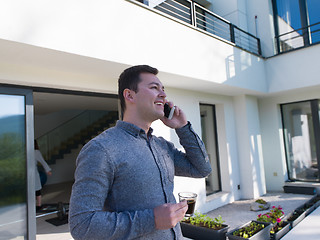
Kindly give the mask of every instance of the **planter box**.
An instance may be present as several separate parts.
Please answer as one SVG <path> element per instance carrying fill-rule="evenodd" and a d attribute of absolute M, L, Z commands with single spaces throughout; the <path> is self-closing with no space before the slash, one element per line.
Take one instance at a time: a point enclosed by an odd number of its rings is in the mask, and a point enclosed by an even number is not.
<path fill-rule="evenodd" d="M 315 205 L 315 209 L 316 208 L 320 206 L 320 199 L 318 200 L 319 196 L 315 199 L 317 200 L 319 201 L 315 202 L 314 207 Z"/>
<path fill-rule="evenodd" d="M 306 216 L 306 212 L 305 211 L 300 214 L 302 215 L 299 215 L 296 219 L 292 220 L 289 219 L 292 218 L 295 214 L 296 213 L 292 213 L 285 218 L 284 220 L 288 221 L 290 224 L 292 229 L 294 227 L 303 220 Z M 299 209 L 298 209 L 296 210 L 295 211 L 295 212 L 299 212 Z"/>
<path fill-rule="evenodd" d="M 307 216 L 312 212 L 315 210 L 315 205 L 310 206 L 310 207 L 306 204 L 304 208 L 306 208 L 306 212 L 305 210 L 306 216 Z"/>
<path fill-rule="evenodd" d="M 283 222 L 285 225 L 282 229 L 277 232 L 273 234 L 270 234 L 271 240 L 278 240 L 284 236 L 285 234 L 289 232 L 290 228 L 290 223 L 286 221 Z"/>
<path fill-rule="evenodd" d="M 251 221 L 257 223 L 264 224 L 265 226 L 264 228 L 255 234 L 251 237 L 249 238 L 245 238 L 237 236 L 234 236 L 233 233 L 234 232 L 237 230 L 250 224 L 252 222 L 247 223 L 240 227 L 231 231 L 232 232 L 227 233 L 227 236 L 229 240 L 242 240 L 246 239 L 251 240 L 269 240 L 270 238 L 270 232 L 272 225 L 269 223 L 255 221 Z"/>
<path fill-rule="evenodd" d="M 212 229 L 204 227 L 198 226 L 193 225 L 188 223 L 180 222 L 180 224 L 183 236 L 189 238 L 197 240 L 213 240 L 211 239 L 220 240 L 225 240 L 227 231 L 230 227 L 227 225 L 222 224 L 223 228 L 219 230 Z"/>
<path fill-rule="evenodd" d="M 315 209 L 320 206 L 320 197 L 319 195 L 315 195 L 310 201 L 305 204 L 306 205 L 311 205 L 311 203 L 314 207 L 314 209 Z"/>

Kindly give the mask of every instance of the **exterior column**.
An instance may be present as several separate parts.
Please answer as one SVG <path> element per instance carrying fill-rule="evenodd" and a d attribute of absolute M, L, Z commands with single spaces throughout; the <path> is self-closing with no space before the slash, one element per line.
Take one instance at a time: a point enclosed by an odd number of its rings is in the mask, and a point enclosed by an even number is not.
<path fill-rule="evenodd" d="M 234 97 L 235 114 L 236 118 L 235 120 L 236 124 L 239 168 L 241 199 L 250 199 L 257 198 L 266 193 L 266 188 L 262 149 L 262 148 L 258 104 L 256 97 L 242 95 Z"/>

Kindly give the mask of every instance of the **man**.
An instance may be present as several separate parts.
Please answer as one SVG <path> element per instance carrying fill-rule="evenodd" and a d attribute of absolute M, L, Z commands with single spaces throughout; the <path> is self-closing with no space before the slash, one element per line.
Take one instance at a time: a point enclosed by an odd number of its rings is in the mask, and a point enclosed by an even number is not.
<path fill-rule="evenodd" d="M 118 121 L 115 127 L 107 130 L 85 145 L 78 156 L 75 177 L 70 203 L 69 220 L 71 233 L 74 239 L 156 239 L 183 239 L 179 223 L 187 210 L 187 202 L 176 203 L 173 193 L 173 180 L 175 175 L 201 178 L 206 176 L 210 173 L 211 169 L 203 143 L 193 130 L 184 113 L 180 108 L 176 106 L 174 115 L 171 121 L 164 116 L 164 105 L 167 101 L 163 85 L 157 77 L 158 70 L 146 65 L 139 65 L 127 69 L 119 76 L 119 95 L 123 117 L 123 121 Z M 180 152 L 169 142 L 162 138 L 158 138 L 152 135 L 151 123 L 157 119 L 161 120 L 165 125 L 175 130 L 186 153 Z M 173 103 L 169 102 L 170 107 L 173 107 Z"/>

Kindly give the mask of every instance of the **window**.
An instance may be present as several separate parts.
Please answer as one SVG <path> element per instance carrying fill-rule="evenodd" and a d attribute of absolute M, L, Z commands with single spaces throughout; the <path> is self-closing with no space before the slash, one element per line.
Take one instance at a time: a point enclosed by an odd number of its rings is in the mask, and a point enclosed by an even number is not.
<path fill-rule="evenodd" d="M 320 1 L 316 0 L 273 0 L 274 21 L 275 25 L 276 40 L 278 52 L 282 52 L 301 47 L 308 46 L 315 43 L 320 42 Z"/>
<path fill-rule="evenodd" d="M 215 107 L 212 105 L 208 105 L 200 104 L 201 123 L 202 135 L 202 139 L 205 145 L 208 154 L 212 169 L 212 173 L 206 178 L 206 194 L 209 195 L 219 191 L 221 191 L 221 184 L 219 159 L 218 148 L 217 135 L 216 126 Z"/>
<path fill-rule="evenodd" d="M 0 239 L 25 239 L 27 235 L 27 211 L 26 170 L 25 125 L 25 96 L 0 94 L 0 190 Z"/>
<path fill-rule="evenodd" d="M 287 164 L 289 179 L 292 180 L 318 182 L 319 180 L 319 140 L 319 105 L 318 100 L 312 100 L 310 101 L 306 101 L 294 103 L 284 104 L 281 107 L 283 126 L 283 131 L 285 144 Z"/>

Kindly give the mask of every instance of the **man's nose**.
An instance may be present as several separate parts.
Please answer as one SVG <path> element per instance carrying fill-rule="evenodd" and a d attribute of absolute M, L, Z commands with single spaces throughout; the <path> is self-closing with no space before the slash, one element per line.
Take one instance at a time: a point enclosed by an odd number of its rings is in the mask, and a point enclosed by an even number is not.
<path fill-rule="evenodd" d="M 159 96 L 163 98 L 166 98 L 167 95 L 166 95 L 165 91 L 161 89 L 160 92 Z"/>

